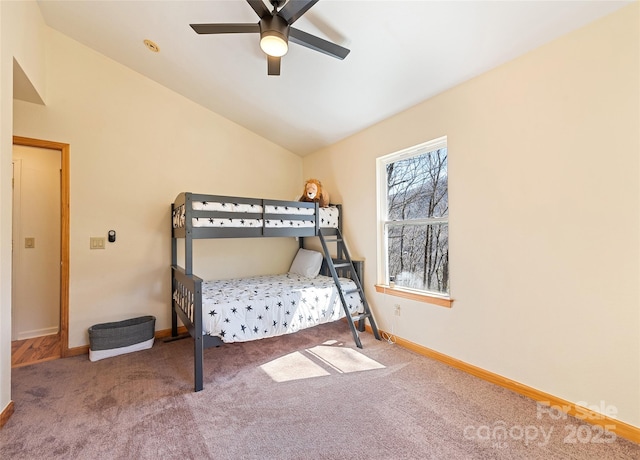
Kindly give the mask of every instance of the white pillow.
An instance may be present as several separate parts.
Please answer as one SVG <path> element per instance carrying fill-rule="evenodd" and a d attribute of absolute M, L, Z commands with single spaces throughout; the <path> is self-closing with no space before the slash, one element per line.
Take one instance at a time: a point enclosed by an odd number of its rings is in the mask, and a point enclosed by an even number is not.
<path fill-rule="evenodd" d="M 293 261 L 289 270 L 289 274 L 295 274 L 311 278 L 316 277 L 319 273 L 323 259 L 323 255 L 319 252 L 300 248 L 297 253 Z"/>

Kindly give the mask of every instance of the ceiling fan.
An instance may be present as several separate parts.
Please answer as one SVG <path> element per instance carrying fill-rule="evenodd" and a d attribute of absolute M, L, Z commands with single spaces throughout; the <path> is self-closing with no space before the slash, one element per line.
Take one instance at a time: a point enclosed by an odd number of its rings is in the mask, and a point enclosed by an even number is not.
<path fill-rule="evenodd" d="M 270 11 L 262 0 L 246 0 L 260 18 L 258 23 L 197 24 L 189 24 L 197 34 L 260 33 L 260 46 L 267 56 L 268 75 L 280 75 L 281 57 L 287 53 L 289 41 L 342 60 L 349 54 L 350 50 L 331 42 L 292 27 L 291 25 L 320 0 L 269 0 L 274 9 Z"/>

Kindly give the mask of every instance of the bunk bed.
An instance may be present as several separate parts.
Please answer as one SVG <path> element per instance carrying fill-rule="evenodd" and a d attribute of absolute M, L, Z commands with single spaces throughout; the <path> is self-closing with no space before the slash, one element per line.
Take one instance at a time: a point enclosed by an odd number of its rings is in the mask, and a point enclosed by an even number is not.
<path fill-rule="evenodd" d="M 362 288 L 362 264 L 352 262 L 341 234 L 341 205 L 333 205 L 323 208 L 316 203 L 209 195 L 184 192 L 178 195 L 171 206 L 172 232 L 172 337 L 178 337 L 178 317 L 194 341 L 194 355 L 195 391 L 203 390 L 203 351 L 207 348 L 233 342 L 253 340 L 290 333 L 326 322 L 346 317 L 357 346 L 362 347 L 358 333 L 364 330 L 364 320 L 368 319 L 375 337 L 379 340 L 379 334 Z M 241 280 L 226 280 L 204 281 L 193 273 L 193 240 L 216 238 L 253 238 L 258 237 L 299 237 L 300 248 L 288 273 L 274 276 L 253 277 Z M 319 276 L 316 266 L 309 271 L 308 259 L 317 264 L 318 253 L 313 254 L 302 247 L 304 237 L 319 237 L 323 248 Z M 178 241 L 184 241 L 183 266 L 178 263 Z M 333 256 L 327 244 L 332 242 L 336 244 Z"/>

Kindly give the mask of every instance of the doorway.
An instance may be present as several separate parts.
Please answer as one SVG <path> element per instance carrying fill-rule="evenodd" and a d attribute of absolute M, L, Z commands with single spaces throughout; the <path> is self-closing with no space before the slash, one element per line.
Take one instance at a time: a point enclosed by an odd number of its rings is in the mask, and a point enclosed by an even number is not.
<path fill-rule="evenodd" d="M 41 205 L 34 215 L 33 210 L 13 215 L 14 224 L 12 278 L 16 296 L 12 295 L 12 326 L 12 356 L 12 366 L 68 356 L 69 245 L 69 144 L 13 136 L 14 152 L 21 152 L 14 156 L 14 173 L 19 173 L 18 177 L 14 176 L 14 201 L 18 200 L 18 209 L 23 206 L 28 193 L 36 193 L 27 200 L 40 202 L 53 199 L 53 210 L 44 211 Z M 44 164 L 53 162 L 59 170 L 58 177 L 49 178 L 53 183 L 49 189 L 30 191 L 25 181 L 34 179 L 25 175 L 23 170 L 34 158 L 40 158 Z M 51 226 L 48 230 L 33 230 L 33 219 L 47 220 Z M 41 258 L 45 248 L 56 253 L 34 265 L 33 260 L 38 253 Z M 38 271 L 44 271 L 43 284 L 29 286 Z M 39 291 L 39 297 L 29 299 L 29 291 Z M 34 318 L 29 319 L 29 314 L 42 316 L 40 323 Z M 53 213 L 46 217 L 42 216 L 48 212 Z M 28 294 L 24 298 L 25 286 Z M 43 180 L 36 179 L 39 185 Z M 29 313 L 30 308 L 37 309 Z M 46 282 L 53 283 L 47 287 Z M 23 178 L 25 183 L 19 183 Z"/>

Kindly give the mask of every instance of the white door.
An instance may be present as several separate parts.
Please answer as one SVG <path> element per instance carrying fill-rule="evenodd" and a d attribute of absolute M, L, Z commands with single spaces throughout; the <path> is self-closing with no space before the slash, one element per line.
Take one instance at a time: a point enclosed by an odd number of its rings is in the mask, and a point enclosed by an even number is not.
<path fill-rule="evenodd" d="M 12 319 L 12 340 L 17 340 L 58 333 L 60 325 L 60 277 L 61 247 L 60 184 L 61 152 L 56 150 L 14 145 L 13 150 L 14 175 L 13 211 Z"/>

